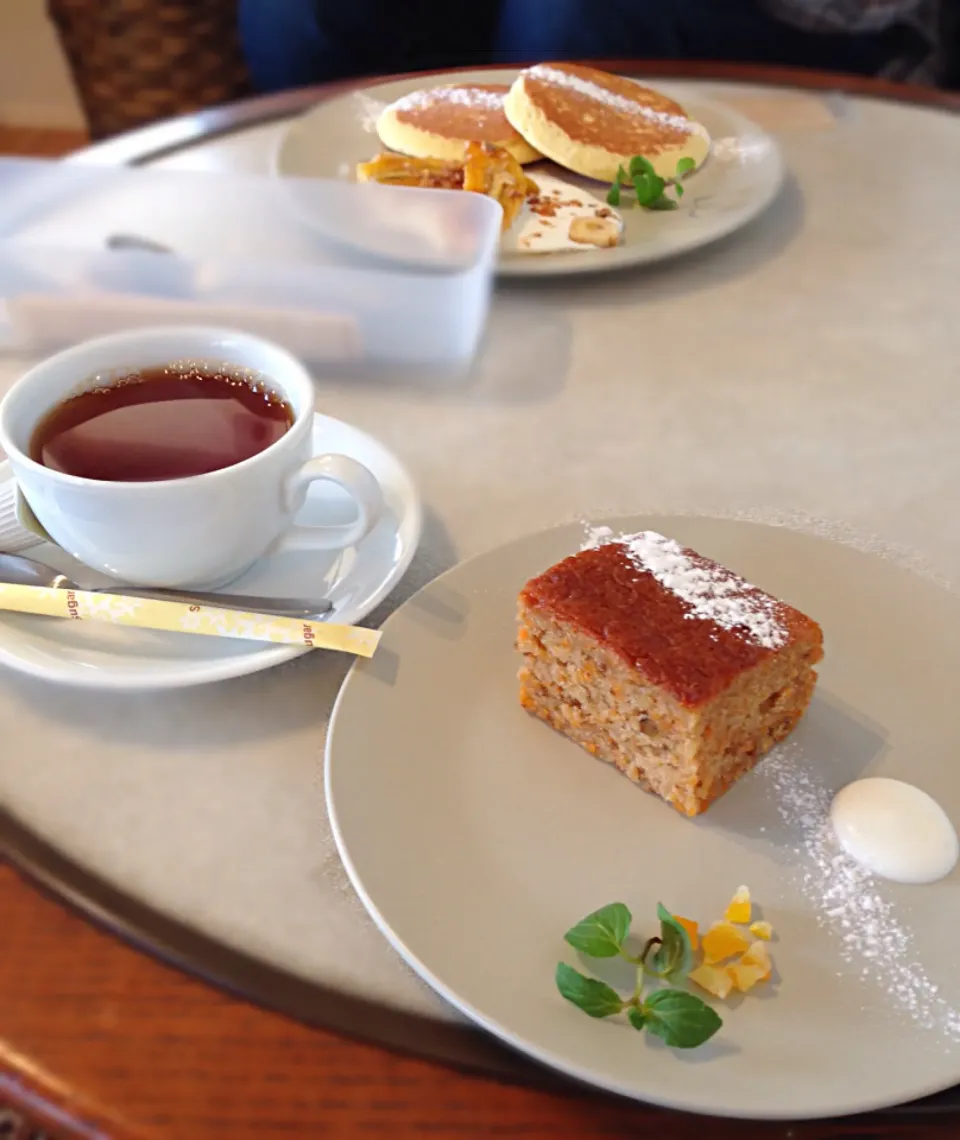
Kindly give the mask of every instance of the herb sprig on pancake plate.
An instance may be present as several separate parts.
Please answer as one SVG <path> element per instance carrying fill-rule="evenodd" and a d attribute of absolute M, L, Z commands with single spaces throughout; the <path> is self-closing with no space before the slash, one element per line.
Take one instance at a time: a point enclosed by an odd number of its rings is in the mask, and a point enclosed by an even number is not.
<path fill-rule="evenodd" d="M 615 208 L 621 205 L 623 186 L 632 186 L 638 207 L 659 211 L 675 210 L 678 206 L 678 200 L 684 193 L 682 179 L 697 166 L 693 158 L 685 157 L 678 161 L 674 178 L 668 180 L 658 175 L 650 161 L 641 156 L 635 156 L 630 160 L 627 171 L 619 165 L 616 177 L 607 194 L 606 201 Z M 675 197 L 667 196 L 668 187 L 674 189 Z"/>

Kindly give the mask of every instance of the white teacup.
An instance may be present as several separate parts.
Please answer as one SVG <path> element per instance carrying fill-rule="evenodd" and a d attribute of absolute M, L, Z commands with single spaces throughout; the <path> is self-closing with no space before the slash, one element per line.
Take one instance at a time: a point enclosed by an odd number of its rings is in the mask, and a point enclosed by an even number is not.
<path fill-rule="evenodd" d="M 281 348 L 252 335 L 214 328 L 185 327 L 148 329 L 98 338 L 65 351 L 35 366 L 18 380 L 0 403 L 0 449 L 5 451 L 24 498 L 50 536 L 76 559 L 108 576 L 135 585 L 213 589 L 237 578 L 265 553 L 289 549 L 330 550 L 355 545 L 372 529 L 382 509 L 382 491 L 372 474 L 358 462 L 341 455 L 313 455 L 315 395 L 311 376 L 297 360 Z M 288 401 L 295 415 L 291 428 L 273 444 L 249 459 L 216 471 L 184 478 L 149 482 L 119 482 L 88 479 L 53 470 L 29 458 L 31 440 L 40 420 L 64 399 L 104 381 L 104 374 L 120 376 L 136 370 L 180 360 L 253 370 Z M 333 481 L 354 498 L 358 518 L 347 525 L 308 527 L 294 526 L 294 517 L 303 504 L 310 483 L 317 480 Z"/>

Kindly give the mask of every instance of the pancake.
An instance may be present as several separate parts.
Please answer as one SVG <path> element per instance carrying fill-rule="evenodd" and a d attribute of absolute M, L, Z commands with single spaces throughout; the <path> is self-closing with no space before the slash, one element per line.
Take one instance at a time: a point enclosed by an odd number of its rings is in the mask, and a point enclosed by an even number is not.
<path fill-rule="evenodd" d="M 674 177 L 679 159 L 690 158 L 700 167 L 709 152 L 710 138 L 704 127 L 692 120 L 678 103 L 636 82 L 584 66 L 566 63 L 548 63 L 523 70 L 510 89 L 504 103 L 505 115 L 514 128 L 546 157 L 576 173 L 599 181 L 613 182 L 619 165 L 626 166 L 631 158 L 638 155 L 649 160 L 660 177 Z"/>
<path fill-rule="evenodd" d="M 488 143 L 504 149 L 522 164 L 533 162 L 541 157 L 509 123 L 503 109 L 504 98 L 509 89 L 506 85 L 463 84 L 420 90 L 404 96 L 386 108 L 377 120 L 377 133 L 384 146 L 407 156 L 455 161 L 462 160 L 465 144 L 472 142 Z"/>

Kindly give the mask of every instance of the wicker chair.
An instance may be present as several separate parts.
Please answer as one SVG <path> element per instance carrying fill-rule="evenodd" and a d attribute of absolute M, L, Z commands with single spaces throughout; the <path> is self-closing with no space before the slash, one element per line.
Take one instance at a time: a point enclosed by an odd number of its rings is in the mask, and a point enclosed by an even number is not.
<path fill-rule="evenodd" d="M 100 139 L 172 116 L 230 101 L 252 92 L 237 33 L 236 0 L 47 0 L 47 10 L 59 33 L 93 139 Z"/>

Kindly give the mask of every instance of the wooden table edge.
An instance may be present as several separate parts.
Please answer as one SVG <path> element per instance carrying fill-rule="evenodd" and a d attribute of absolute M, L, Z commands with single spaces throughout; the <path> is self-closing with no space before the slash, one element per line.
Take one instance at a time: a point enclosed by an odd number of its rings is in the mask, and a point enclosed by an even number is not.
<path fill-rule="evenodd" d="M 211 108 L 134 131 L 73 153 L 70 160 L 110 165 L 141 163 L 231 133 L 294 115 L 316 103 L 346 92 L 385 81 L 383 76 L 370 77 L 251 98 L 232 105 Z M 5 1100 L 26 1113 L 51 1136 L 90 1137 L 107 1135 L 128 1140 L 161 1134 L 126 1119 L 122 1111 L 68 1085 L 5 1035 L 6 1029 L 0 1022 L 0 1111 Z M 598 62 L 606 68 L 629 74 L 663 78 L 727 81 L 896 101 L 952 111 L 960 110 L 960 93 L 869 78 L 778 67 L 705 62 L 611 60 Z M 139 974 L 165 970 L 181 983 L 181 988 L 206 985 L 97 930 L 89 920 L 77 918 L 64 902 L 40 901 L 43 884 L 29 887 L 21 872 L 14 875 L 0 867 L 0 882 L 8 904 L 3 922 L 7 927 L 33 903 L 63 911 L 62 921 L 84 931 L 84 936 L 142 963 Z M 883 1114 L 789 1127 L 760 1125 L 771 1134 L 795 1135 L 799 1129 L 837 1136 L 846 1133 L 861 1135 L 867 1127 L 893 1134 L 915 1129 L 919 1118 L 909 1114 L 897 1120 Z M 435 1062 L 403 1058 L 402 1064 L 439 1074 L 444 1083 L 461 1082 L 478 1088 L 497 1087 L 494 1081 L 458 1073 Z M 593 1103 L 598 1097 L 571 1087 L 569 1092 L 526 1091 L 555 1101 Z M 631 1115 L 663 1113 L 649 1106 L 631 1105 L 602 1097 L 610 1111 Z M 368 1051 L 371 1047 L 340 1040 L 328 1031 L 314 1029 L 307 1031 L 342 1050 Z M 710 1123 L 712 1131 L 742 1135 L 755 1129 L 736 1121 Z M 251 1009 L 243 999 L 218 995 L 220 1002 Z M 524 1126 L 524 1136 L 559 1135 L 555 1131 L 531 1131 L 529 1120 Z M 258 1009 L 257 1018 L 276 1020 L 280 1015 Z M 402 1124 L 392 1128 L 391 1135 L 406 1135 Z M 16 855 L 8 856 L 11 868 L 16 869 Z M 409 73 L 427 77 L 439 71 Z M 687 1118 L 697 1124 L 696 1118 L 671 1117 L 676 1123 Z M 953 1129 L 952 1117 L 940 1122 Z"/>

